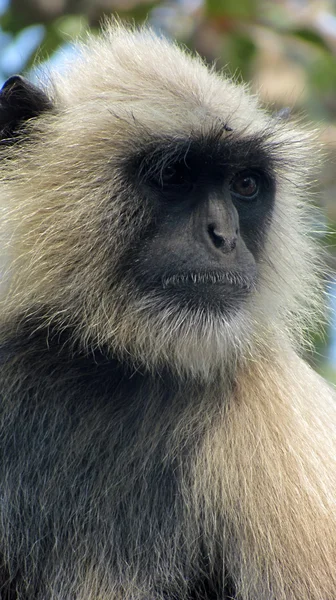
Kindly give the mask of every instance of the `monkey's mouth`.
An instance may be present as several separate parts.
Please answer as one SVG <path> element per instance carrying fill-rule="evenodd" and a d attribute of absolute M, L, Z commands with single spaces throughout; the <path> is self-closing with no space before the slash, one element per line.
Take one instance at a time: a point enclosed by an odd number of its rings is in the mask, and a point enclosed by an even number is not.
<path fill-rule="evenodd" d="M 240 290 L 245 292 L 249 292 L 255 289 L 256 281 L 256 277 L 255 273 L 251 274 L 247 274 L 236 271 L 206 271 L 204 272 L 192 272 L 172 274 L 163 276 L 161 280 L 163 289 L 171 288 L 175 288 L 207 286 L 225 286 L 226 288 Z"/>

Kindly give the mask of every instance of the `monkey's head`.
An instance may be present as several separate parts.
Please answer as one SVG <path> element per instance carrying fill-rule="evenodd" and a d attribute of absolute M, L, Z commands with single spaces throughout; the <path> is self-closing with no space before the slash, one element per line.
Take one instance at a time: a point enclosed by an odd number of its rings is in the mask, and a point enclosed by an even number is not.
<path fill-rule="evenodd" d="M 308 135 L 282 119 L 266 114 L 244 87 L 209 70 L 201 61 L 146 30 L 134 32 L 113 25 L 99 40 L 91 39 L 63 76 L 55 76 L 51 90 L 43 92 L 20 78 L 11 78 L 3 88 L 0 99 L 2 138 L 1 184 L 7 212 L 4 219 L 9 251 L 7 262 L 8 283 L 4 287 L 4 314 L 9 322 L 15 313 L 20 318 L 39 320 L 40 325 L 71 332 L 71 340 L 90 350 L 98 347 L 104 352 L 152 369 L 168 364 L 179 370 L 205 375 L 251 351 L 257 339 L 266 343 L 271 337 L 292 328 L 307 315 L 307 287 L 311 281 L 312 250 L 306 239 L 305 202 L 310 144 Z"/>

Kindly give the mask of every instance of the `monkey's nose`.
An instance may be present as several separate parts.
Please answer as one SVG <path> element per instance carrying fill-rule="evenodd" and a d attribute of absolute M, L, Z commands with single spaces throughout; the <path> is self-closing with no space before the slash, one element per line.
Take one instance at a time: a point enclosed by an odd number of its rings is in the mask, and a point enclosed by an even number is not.
<path fill-rule="evenodd" d="M 210 224 L 208 227 L 208 234 L 213 245 L 224 253 L 229 253 L 235 250 L 237 244 L 238 234 L 238 229 L 236 229 L 234 235 L 228 235 L 224 233 L 214 224 Z"/>

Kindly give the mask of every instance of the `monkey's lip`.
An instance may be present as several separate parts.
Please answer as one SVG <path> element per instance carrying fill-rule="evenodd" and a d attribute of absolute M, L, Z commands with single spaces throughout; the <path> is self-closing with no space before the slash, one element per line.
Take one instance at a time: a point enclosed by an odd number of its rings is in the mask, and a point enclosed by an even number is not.
<path fill-rule="evenodd" d="M 188 286 L 188 287 L 192 286 L 215 285 L 239 289 L 247 292 L 255 288 L 255 275 L 250 275 L 237 271 L 204 271 L 200 272 L 193 272 L 169 274 L 162 277 L 162 286 L 164 289 Z"/>

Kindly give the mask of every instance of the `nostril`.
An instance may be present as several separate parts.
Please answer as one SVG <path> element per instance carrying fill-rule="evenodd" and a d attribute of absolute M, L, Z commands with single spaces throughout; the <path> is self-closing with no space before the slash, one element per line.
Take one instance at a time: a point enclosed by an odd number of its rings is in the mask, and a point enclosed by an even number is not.
<path fill-rule="evenodd" d="M 213 244 L 217 248 L 221 248 L 224 252 L 228 252 L 233 251 L 236 247 L 237 243 L 238 229 L 235 231 L 236 235 L 233 237 L 227 237 L 223 234 L 217 231 L 215 225 L 212 224 L 208 226 L 208 233 Z"/>
<path fill-rule="evenodd" d="M 225 242 L 224 237 L 216 231 L 215 226 L 213 225 L 209 225 L 208 228 L 208 232 L 211 239 L 216 248 L 218 248 L 222 247 Z"/>

